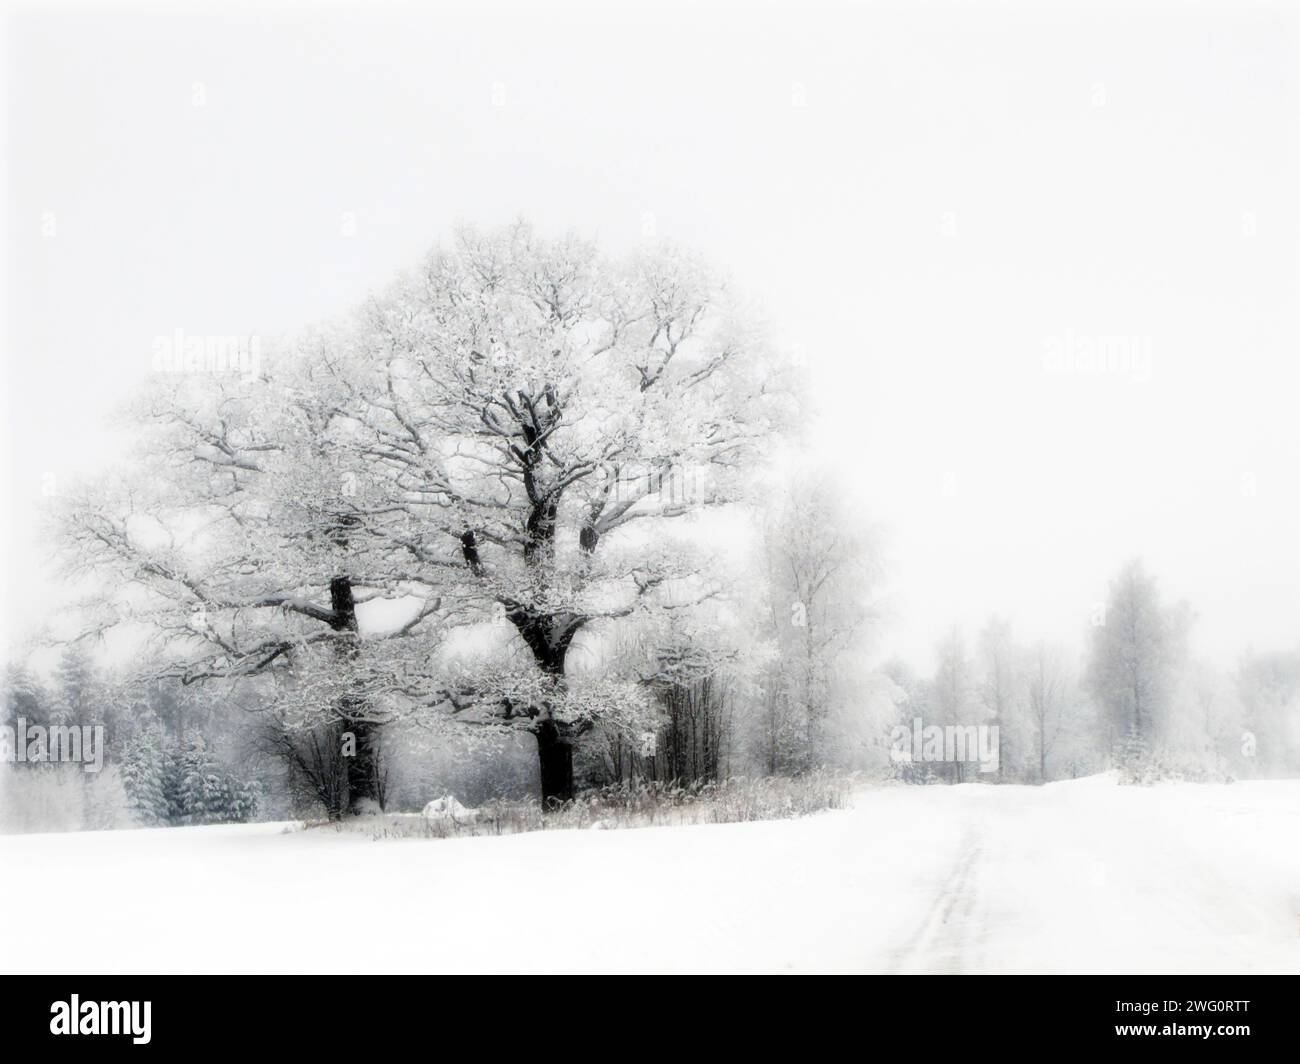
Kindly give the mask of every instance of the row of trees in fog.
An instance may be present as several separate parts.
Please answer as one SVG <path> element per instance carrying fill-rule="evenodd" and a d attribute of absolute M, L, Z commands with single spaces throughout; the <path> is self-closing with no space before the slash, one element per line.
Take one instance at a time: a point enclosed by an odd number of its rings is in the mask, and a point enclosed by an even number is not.
<path fill-rule="evenodd" d="M 654 658 L 646 685 L 655 709 L 650 727 L 635 733 L 600 720 L 576 743 L 576 785 L 709 782 L 737 775 L 794 775 L 829 766 L 915 782 L 1045 782 L 1118 767 L 1133 780 L 1173 777 L 1203 780 L 1295 774 L 1299 769 L 1300 651 L 1247 655 L 1229 672 L 1208 667 L 1190 652 L 1192 619 L 1186 606 L 1164 602 L 1154 578 L 1136 561 L 1117 574 L 1106 605 L 1093 616 L 1083 654 L 1039 641 L 1020 641 L 1007 621 L 992 617 L 968 643 L 956 628 L 940 642 L 934 674 L 924 679 L 897 660 L 871 670 L 864 653 L 873 644 L 878 563 L 870 538 L 854 532 L 827 487 L 813 483 L 787 493 L 783 505 L 760 521 L 751 551 L 769 578 L 764 594 L 715 607 L 714 622 L 676 630 L 676 641 L 650 641 L 645 630 L 629 624 L 582 659 L 581 674 L 621 673 Z M 91 776 L 77 767 L 28 764 L 4 774 L 4 830 L 202 823 L 320 814 L 331 809 L 315 769 L 304 769 L 301 748 L 319 736 L 319 727 L 295 733 L 275 711 L 267 677 L 245 683 L 180 685 L 164 680 L 141 681 L 143 665 L 107 670 L 83 641 L 64 648 L 47 678 L 17 664 L 4 675 L 4 725 L 100 724 L 109 736 L 103 771 Z M 384 725 L 385 802 L 391 809 L 418 808 L 430 797 L 451 791 L 469 804 L 536 794 L 538 766 L 522 735 L 507 729 L 427 729 L 417 717 Z M 919 717 L 927 724 L 998 724 L 999 771 L 989 777 L 957 763 L 898 764 L 887 749 L 890 726 Z M 321 747 L 319 757 L 338 759 L 337 780 L 347 779 L 342 751 Z M 486 625 L 479 634 L 502 636 L 500 627 Z"/>
<path fill-rule="evenodd" d="M 993 616 L 969 643 L 955 627 L 939 644 L 934 676 L 923 679 L 901 662 L 892 662 L 883 669 L 899 688 L 905 717 L 918 716 L 934 724 L 998 724 L 1000 734 L 1000 781 L 1039 782 L 1076 777 L 1116 766 L 1135 780 L 1172 776 L 1202 780 L 1300 773 L 1300 651 L 1248 654 L 1229 672 L 1197 658 L 1192 649 L 1193 616 L 1185 603 L 1166 601 L 1156 579 L 1138 559 L 1126 564 L 1111 583 L 1107 600 L 1090 619 L 1083 652 L 1035 640 L 1019 641 L 1007 621 Z M 905 769 L 952 781 L 972 778 L 969 767 L 957 764 Z"/>

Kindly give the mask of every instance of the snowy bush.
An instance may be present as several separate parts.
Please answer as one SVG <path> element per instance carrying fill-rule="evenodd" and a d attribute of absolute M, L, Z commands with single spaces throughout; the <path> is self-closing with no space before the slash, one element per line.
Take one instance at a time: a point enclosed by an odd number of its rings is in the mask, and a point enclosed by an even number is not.
<path fill-rule="evenodd" d="M 472 810 L 464 806 L 453 795 L 445 795 L 426 804 L 422 812 L 423 817 L 427 820 L 452 819 L 452 820 L 472 818 L 476 815 L 477 810 Z"/>
<path fill-rule="evenodd" d="M 1212 755 L 1202 756 L 1166 749 L 1152 750 L 1131 730 L 1116 757 L 1120 783 L 1126 785 L 1150 785 L 1163 782 L 1227 783 L 1233 779 L 1221 757 Z"/>

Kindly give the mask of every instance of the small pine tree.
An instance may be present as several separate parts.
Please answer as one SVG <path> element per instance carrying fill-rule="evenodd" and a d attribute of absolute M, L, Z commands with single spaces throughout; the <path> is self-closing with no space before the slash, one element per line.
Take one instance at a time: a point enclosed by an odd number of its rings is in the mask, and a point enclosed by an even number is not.
<path fill-rule="evenodd" d="M 1151 758 L 1148 746 L 1135 725 L 1131 725 L 1126 737 L 1119 746 L 1116 757 L 1121 782 L 1129 784 L 1144 784 L 1150 782 Z"/>

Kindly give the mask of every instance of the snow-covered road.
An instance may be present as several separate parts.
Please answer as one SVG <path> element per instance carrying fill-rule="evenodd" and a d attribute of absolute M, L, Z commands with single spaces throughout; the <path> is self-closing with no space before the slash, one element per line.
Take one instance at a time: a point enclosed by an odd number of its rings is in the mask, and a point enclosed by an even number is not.
<path fill-rule="evenodd" d="M 1300 781 L 1123 788 L 1100 778 L 1041 787 L 879 787 L 862 791 L 853 810 L 784 822 L 600 832 L 548 832 L 500 838 L 377 841 L 328 829 L 286 833 L 283 824 L 0 838 L 0 970 L 29 972 L 736 971 L 993 972 L 1300 971 Z"/>
<path fill-rule="evenodd" d="M 1218 787 L 1120 788 L 1099 778 L 1040 789 L 984 787 L 952 805 L 963 834 L 947 868 L 937 877 L 922 876 L 915 886 L 929 902 L 929 911 L 885 968 L 905 972 L 985 972 L 1300 971 L 1300 787 L 1293 783 L 1255 783 Z M 947 788 L 932 798 L 951 801 Z"/>

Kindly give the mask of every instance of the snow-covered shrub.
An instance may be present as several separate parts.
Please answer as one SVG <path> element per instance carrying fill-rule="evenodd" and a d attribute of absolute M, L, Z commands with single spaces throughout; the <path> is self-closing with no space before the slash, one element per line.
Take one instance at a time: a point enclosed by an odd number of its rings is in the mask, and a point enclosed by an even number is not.
<path fill-rule="evenodd" d="M 475 824 L 479 816 L 479 809 L 465 807 L 453 795 L 446 795 L 426 803 L 421 815 L 429 833 L 437 837 L 443 837 L 455 834 L 463 826 Z"/>
<path fill-rule="evenodd" d="M 1119 773 L 1119 781 L 1123 784 L 1143 784 L 1154 782 L 1152 776 L 1154 768 L 1149 747 L 1135 727 L 1131 727 L 1128 733 L 1116 752 L 1115 760 Z"/>
<path fill-rule="evenodd" d="M 453 795 L 446 795 L 428 802 L 425 806 L 422 813 L 426 820 L 444 818 L 462 818 L 472 816 L 476 811 L 463 806 Z"/>
<path fill-rule="evenodd" d="M 1132 730 L 1120 749 L 1116 759 L 1120 783 L 1126 785 L 1150 785 L 1161 782 L 1227 783 L 1233 780 L 1222 757 L 1211 753 L 1203 756 L 1196 756 L 1187 752 L 1162 748 L 1153 750 Z"/>
<path fill-rule="evenodd" d="M 891 772 L 890 781 L 918 785 L 932 785 L 942 782 L 929 762 L 916 762 L 909 760 L 897 760 L 891 762 Z"/>

